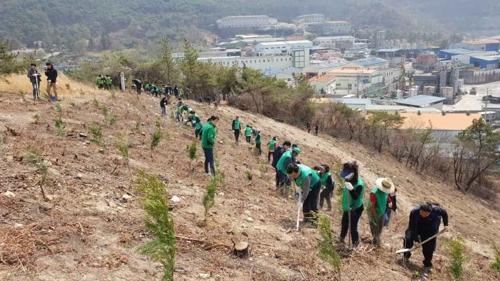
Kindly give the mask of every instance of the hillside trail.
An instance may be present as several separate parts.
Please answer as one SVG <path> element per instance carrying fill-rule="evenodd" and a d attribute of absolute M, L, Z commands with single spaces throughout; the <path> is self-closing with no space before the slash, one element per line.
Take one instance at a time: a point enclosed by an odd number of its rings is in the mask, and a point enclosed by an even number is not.
<path fill-rule="evenodd" d="M 400 248 L 409 209 L 418 203 L 429 200 L 439 202 L 449 210 L 451 230 L 446 237 L 462 234 L 467 240 L 467 251 L 471 259 L 467 261 L 467 280 L 497 280 L 488 267 L 492 243 L 498 243 L 498 213 L 473 197 L 457 193 L 452 187 L 414 173 L 384 155 L 370 153 L 354 143 L 345 143 L 323 135 L 316 137 L 297 128 L 226 106 L 213 107 L 188 101 L 204 121 L 212 114 L 221 116 L 215 153 L 225 179 L 217 193 L 216 202 L 205 223 L 201 201 L 208 179 L 203 173 L 203 162 L 199 147 L 197 160 L 189 160 L 186 148 L 194 139 L 193 129 L 167 118 L 161 121 L 165 136 L 157 150 L 151 151 L 149 147 L 150 136 L 159 117 L 158 100 L 145 95 L 138 97 L 129 93 L 110 94 L 90 88 L 82 88 L 78 93 L 65 95 L 61 104 L 67 137 L 57 137 L 53 125 L 56 112 L 51 105 L 44 103 L 34 105 L 17 94 L 3 92 L 0 87 L 0 131 L 4 137 L 0 165 L 0 246 L 0 280 L 155 280 L 161 277 L 161 265 L 138 253 L 138 247 L 150 238 L 143 225 L 143 217 L 134 183 L 136 171 L 140 169 L 159 176 L 166 183 L 169 198 L 179 196 L 180 202 L 170 204 L 179 238 L 175 280 L 332 280 L 336 273 L 318 258 L 318 235 L 315 229 L 303 229 L 299 232 L 294 231 L 296 208 L 295 201 L 277 195 L 274 186 L 274 172 L 263 156 L 256 156 L 251 144 L 234 144 L 230 121 L 238 114 L 244 124 L 250 123 L 263 132 L 263 144 L 272 135 L 277 135 L 282 143 L 286 138 L 302 146 L 301 162 L 311 166 L 321 163 L 338 164 L 347 160 L 357 160 L 361 166 L 361 175 L 370 187 L 378 176 L 391 176 L 398 186 L 400 210 L 384 233 L 382 249 L 372 249 L 366 215 L 360 222 L 362 246 L 343 259 L 342 280 L 415 280 L 416 266 L 408 269 L 401 266 L 393 252 Z M 49 183 L 46 189 L 52 200 L 46 203 L 41 199 L 37 185 L 39 176 L 22 158 L 30 150 L 36 150 L 49 164 Z M 449 280 L 447 251 L 442 238 L 435 256 L 435 270 L 431 280 Z M 251 258 L 239 259 L 231 255 L 232 241 L 250 241 Z M 115 141 L 125 138 L 130 142 L 130 165 L 126 167 L 114 146 Z M 89 128 L 94 121 L 101 124 L 106 147 L 101 147 L 91 142 Z M 332 232 L 338 237 L 340 216 L 336 195 L 332 215 Z M 110 124 L 103 113 L 103 105 L 116 117 L 116 124 Z M 417 252 L 412 261 L 420 267 L 421 255 Z M 19 135 L 9 135 L 4 125 L 13 128 Z M 5 196 L 6 191 L 14 192 L 15 198 Z"/>

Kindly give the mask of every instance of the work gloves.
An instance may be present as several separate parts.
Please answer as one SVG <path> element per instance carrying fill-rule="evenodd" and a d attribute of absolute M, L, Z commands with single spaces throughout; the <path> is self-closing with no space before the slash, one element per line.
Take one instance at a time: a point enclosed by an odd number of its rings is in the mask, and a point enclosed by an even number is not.
<path fill-rule="evenodd" d="M 349 182 L 345 182 L 344 188 L 349 189 L 347 190 L 352 191 L 354 189 L 353 185 Z"/>

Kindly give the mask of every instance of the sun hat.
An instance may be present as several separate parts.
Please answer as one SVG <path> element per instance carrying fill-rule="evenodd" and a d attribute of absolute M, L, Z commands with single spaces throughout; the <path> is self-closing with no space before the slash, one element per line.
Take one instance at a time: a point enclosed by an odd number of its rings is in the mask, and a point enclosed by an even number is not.
<path fill-rule="evenodd" d="M 387 178 L 378 178 L 376 181 L 376 185 L 378 189 L 385 193 L 389 194 L 394 192 L 395 188 L 395 186 L 391 179 Z"/>

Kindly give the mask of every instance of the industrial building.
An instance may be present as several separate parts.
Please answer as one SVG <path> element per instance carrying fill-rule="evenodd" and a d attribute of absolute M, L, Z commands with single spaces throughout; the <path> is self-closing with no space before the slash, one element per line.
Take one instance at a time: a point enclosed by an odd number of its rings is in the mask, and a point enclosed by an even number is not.
<path fill-rule="evenodd" d="M 270 17 L 266 15 L 249 15 L 247 16 L 230 16 L 217 20 L 217 27 L 220 29 L 241 29 L 248 28 L 250 29 L 255 28 L 255 29 L 272 27 L 278 23 L 278 20 Z"/>
<path fill-rule="evenodd" d="M 303 50 L 305 49 L 310 50 L 313 46 L 313 42 L 306 40 L 298 40 L 294 41 L 290 41 L 270 42 L 266 42 L 257 44 L 255 48 L 256 55 L 269 55 L 288 54 L 292 52 L 292 50 Z"/>
<path fill-rule="evenodd" d="M 296 18 L 296 22 L 304 24 L 315 24 L 324 22 L 326 19 L 325 15 L 321 14 L 308 14 L 304 15 L 301 15 Z"/>
<path fill-rule="evenodd" d="M 309 79 L 309 83 L 312 88 L 314 89 L 317 94 L 326 95 L 335 95 L 336 89 L 336 76 L 331 74 L 323 74 L 325 75 L 320 75 Z"/>
<path fill-rule="evenodd" d="M 358 65 L 347 65 L 342 67 L 328 71 L 328 74 L 336 77 L 336 90 L 343 90 L 347 91 L 347 94 L 354 94 L 359 95 L 364 91 L 374 86 L 383 84 L 383 76 L 381 72 L 377 70 L 373 69 L 365 68 Z"/>
<path fill-rule="evenodd" d="M 355 37 L 351 36 L 322 36 L 320 37 L 316 37 L 313 41 L 314 45 L 333 49 L 339 49 L 339 50 L 352 48 L 355 42 Z"/>
<path fill-rule="evenodd" d="M 350 22 L 344 21 L 324 21 L 326 22 L 319 23 L 309 24 L 304 27 L 307 32 L 313 33 L 317 35 L 324 36 L 329 36 L 350 35 L 352 32 L 352 26 Z"/>
<path fill-rule="evenodd" d="M 440 97 L 424 95 L 416 95 L 418 96 L 409 97 L 405 99 L 400 99 L 395 101 L 397 105 L 402 105 L 406 106 L 422 108 L 431 107 L 441 109 L 443 105 L 443 102 L 447 99 Z"/>

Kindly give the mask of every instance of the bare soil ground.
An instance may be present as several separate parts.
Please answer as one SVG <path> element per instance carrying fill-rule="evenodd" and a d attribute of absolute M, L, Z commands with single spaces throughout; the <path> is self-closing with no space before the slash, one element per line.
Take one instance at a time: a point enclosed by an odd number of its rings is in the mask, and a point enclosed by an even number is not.
<path fill-rule="evenodd" d="M 252 147 L 246 144 L 235 145 L 230 131 L 232 118 L 239 114 L 244 124 L 249 123 L 263 132 L 264 143 L 273 135 L 298 143 L 303 148 L 300 160 L 310 166 L 326 162 L 332 167 L 346 160 L 357 160 L 361 165 L 361 175 L 370 187 L 378 176 L 390 176 L 399 188 L 399 210 L 383 235 L 383 248 L 372 249 L 367 217 L 364 213 L 360 225 L 363 244 L 342 260 L 342 280 L 415 280 L 423 257 L 418 252 L 411 258 L 415 265 L 405 269 L 393 252 L 400 248 L 409 210 L 419 202 L 430 201 L 440 202 L 449 212 L 451 230 L 440 239 L 435 257 L 435 270 L 429 280 L 451 280 L 447 270 L 449 263 L 446 239 L 459 234 L 465 238 L 467 247 L 466 280 L 499 280 L 489 267 L 492 256 L 492 245 L 500 243 L 500 215 L 491 204 L 455 191 L 452 186 L 413 172 L 389 157 L 368 151 L 355 143 L 346 143 L 327 136 L 314 136 L 294 127 L 225 106 L 216 108 L 188 101 L 204 121 L 212 113 L 221 116 L 216 158 L 225 177 L 224 186 L 218 190 L 215 207 L 211 210 L 206 225 L 202 224 L 204 211 L 201 200 L 209 180 L 203 173 L 203 156 L 199 146 L 197 160 L 189 160 L 186 148 L 194 139 L 193 129 L 167 118 L 161 120 L 164 136 L 156 151 L 150 151 L 150 140 L 159 116 L 159 100 L 145 95 L 102 92 L 82 85 L 77 90 L 64 93 L 61 105 L 67 136 L 58 137 L 53 123 L 57 113 L 53 105 L 43 102 L 32 103 L 27 94 L 24 100 L 18 92 L 3 88 L 0 83 L 0 261 L 0 280 L 160 280 L 162 266 L 137 252 L 137 248 L 150 238 L 143 225 L 143 215 L 134 183 L 136 172 L 140 169 L 159 176 L 167 185 L 169 197 L 178 196 L 182 201 L 171 206 L 179 240 L 175 280 L 334 280 L 335 272 L 318 258 L 318 232 L 312 229 L 294 231 L 297 208 L 293 200 L 281 197 L 275 193 L 273 168 L 266 163 L 265 155 L 256 156 Z M 45 189 L 51 200 L 47 202 L 42 199 L 38 185 L 40 177 L 25 158 L 28 151 L 36 151 L 49 163 L 49 179 Z M 251 257 L 239 260 L 231 255 L 232 240 L 246 240 L 251 244 Z M 90 142 L 89 126 L 95 121 L 102 125 L 105 147 Z M 130 163 L 128 168 L 115 147 L 116 140 L 124 138 L 130 142 Z M 333 211 L 328 213 L 332 218 L 332 231 L 338 237 L 340 217 L 336 195 Z M 107 121 L 97 104 L 106 106 L 116 118 L 115 125 Z M 253 174 L 252 181 L 247 178 L 246 173 Z"/>

